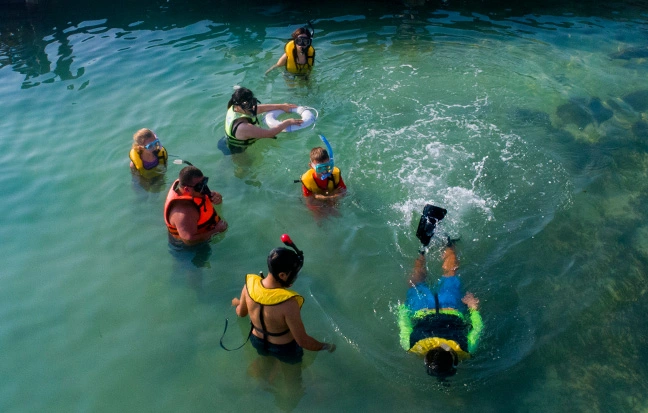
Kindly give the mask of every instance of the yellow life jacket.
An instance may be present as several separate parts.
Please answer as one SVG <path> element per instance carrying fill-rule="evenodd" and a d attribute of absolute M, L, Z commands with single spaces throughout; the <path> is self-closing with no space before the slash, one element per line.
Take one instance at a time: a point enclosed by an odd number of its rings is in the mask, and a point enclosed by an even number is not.
<path fill-rule="evenodd" d="M 157 154 L 158 160 L 159 161 L 158 165 L 153 168 L 149 169 L 145 169 L 143 161 L 138 151 L 134 148 L 130 149 L 129 157 L 131 161 L 137 170 L 140 175 L 146 179 L 151 179 L 163 175 L 166 171 L 168 156 L 166 149 L 161 146 Z"/>
<path fill-rule="evenodd" d="M 257 139 L 252 138 L 252 139 L 242 140 L 235 138 L 235 123 L 241 123 L 236 121 L 242 118 L 249 119 L 251 124 L 258 124 L 258 117 L 253 117 L 247 114 L 236 112 L 234 109 L 234 105 L 232 105 L 227 112 L 225 123 L 225 132 L 227 139 L 227 144 L 235 146 L 248 146 L 254 143 Z"/>
<path fill-rule="evenodd" d="M 249 295 L 252 300 L 262 305 L 275 305 L 284 302 L 293 297 L 295 297 L 300 307 L 303 306 L 304 298 L 294 291 L 283 288 L 277 288 L 269 289 L 264 287 L 261 282 L 264 279 L 260 276 L 255 274 L 246 274 L 246 288 Z"/>
<path fill-rule="evenodd" d="M 287 57 L 286 64 L 286 70 L 291 73 L 296 74 L 308 74 L 314 65 L 315 54 L 315 50 L 311 44 L 306 53 L 307 60 L 305 64 L 298 64 L 296 61 L 296 54 L 297 56 L 296 45 L 293 39 L 286 44 L 285 48 L 285 52 Z"/>
<path fill-rule="evenodd" d="M 333 169 L 332 175 L 327 181 L 327 188 L 321 188 L 317 183 L 315 179 L 316 173 L 313 168 L 310 169 L 302 175 L 301 180 L 302 184 L 311 192 L 315 194 L 325 194 L 328 192 L 332 191 L 338 187 L 340 182 L 340 172 L 339 168 L 335 167 Z"/>
<path fill-rule="evenodd" d="M 424 357 L 427 353 L 429 351 L 436 347 L 438 347 L 442 344 L 446 344 L 456 352 L 459 359 L 462 361 L 470 358 L 470 354 L 462 349 L 457 342 L 437 337 L 429 337 L 419 341 L 407 351 Z"/>

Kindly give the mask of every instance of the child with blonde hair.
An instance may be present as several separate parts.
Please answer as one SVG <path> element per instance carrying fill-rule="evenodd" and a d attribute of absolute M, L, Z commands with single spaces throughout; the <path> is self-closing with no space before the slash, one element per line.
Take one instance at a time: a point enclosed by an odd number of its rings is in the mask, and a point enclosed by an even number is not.
<path fill-rule="evenodd" d="M 137 131 L 133 136 L 133 144 L 129 155 L 130 161 L 130 167 L 133 174 L 139 175 L 146 179 L 151 179 L 163 175 L 166 171 L 168 156 L 166 149 L 161 144 L 154 132 L 149 129 L 144 128 Z"/>

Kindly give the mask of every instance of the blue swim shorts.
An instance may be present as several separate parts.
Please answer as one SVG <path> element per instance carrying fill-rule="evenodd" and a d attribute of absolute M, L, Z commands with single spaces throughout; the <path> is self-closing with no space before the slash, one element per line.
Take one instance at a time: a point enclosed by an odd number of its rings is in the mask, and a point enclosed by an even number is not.
<path fill-rule="evenodd" d="M 285 344 L 279 344 L 267 343 L 267 346 L 264 346 L 264 341 L 253 334 L 250 337 L 250 341 L 255 349 L 256 349 L 259 355 L 269 356 L 273 356 L 283 362 L 290 364 L 296 364 L 302 362 L 303 353 L 303 349 L 299 346 L 295 340 Z"/>
<path fill-rule="evenodd" d="M 461 282 L 458 276 L 441 277 L 434 288 L 438 295 L 440 309 L 445 308 L 452 308 L 461 311 L 465 311 L 466 307 L 461 300 L 463 297 Z M 434 294 L 430 289 L 426 283 L 419 283 L 414 286 L 409 288 L 407 292 L 406 303 L 407 307 L 413 311 L 424 309 L 435 309 L 435 303 Z"/>

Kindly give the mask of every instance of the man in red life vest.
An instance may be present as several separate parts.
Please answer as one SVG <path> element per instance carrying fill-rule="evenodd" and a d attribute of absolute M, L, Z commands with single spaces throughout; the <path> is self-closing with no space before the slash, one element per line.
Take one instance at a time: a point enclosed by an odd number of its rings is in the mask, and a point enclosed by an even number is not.
<path fill-rule="evenodd" d="M 173 183 L 168 193 L 164 209 L 164 216 L 170 237 L 170 241 L 175 245 L 184 245 L 189 246 L 209 241 L 213 235 L 223 232 L 227 229 L 227 222 L 220 218 L 213 206 L 222 203 L 222 196 L 217 192 L 211 191 L 207 185 L 208 178 L 197 168 L 193 166 L 188 166 L 180 170 L 179 179 Z"/>

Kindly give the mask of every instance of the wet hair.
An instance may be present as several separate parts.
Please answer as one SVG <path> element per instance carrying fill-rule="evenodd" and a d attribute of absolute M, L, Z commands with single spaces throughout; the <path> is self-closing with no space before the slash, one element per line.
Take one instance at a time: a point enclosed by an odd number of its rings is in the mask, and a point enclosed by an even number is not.
<path fill-rule="evenodd" d="M 139 130 L 133 135 L 133 148 L 137 150 L 139 146 L 144 146 L 144 142 L 149 139 L 152 138 L 156 139 L 156 136 L 154 132 L 149 129 L 145 128 L 143 128 Z"/>
<path fill-rule="evenodd" d="M 312 35 L 310 31 L 306 28 L 304 27 L 300 27 L 293 32 L 291 36 L 293 40 L 297 39 L 300 35 L 307 35 L 309 39 L 312 39 Z"/>
<path fill-rule="evenodd" d="M 435 347 L 427 352 L 424 358 L 424 361 L 426 368 L 428 374 L 435 377 L 444 378 L 452 376 L 456 373 L 456 367 L 458 363 L 458 357 L 454 351 L 455 350 L 445 350 L 440 347 Z"/>
<path fill-rule="evenodd" d="M 186 166 L 180 171 L 179 176 L 179 184 L 181 187 L 186 186 L 191 186 L 192 182 L 195 178 L 201 178 L 204 176 L 200 169 L 194 166 Z"/>
<path fill-rule="evenodd" d="M 234 105 L 241 106 L 244 102 L 253 103 L 256 99 L 252 91 L 244 87 L 240 87 L 235 90 L 230 99 L 228 103 L 228 109 Z"/>
<path fill-rule="evenodd" d="M 269 273 L 278 281 L 283 285 L 287 287 L 292 285 L 303 265 L 303 254 L 301 257 L 294 251 L 283 247 L 279 247 L 272 250 L 268 256 L 267 261 Z M 278 277 L 281 272 L 288 274 L 288 279 L 285 281 Z"/>
<path fill-rule="evenodd" d="M 327 162 L 330 158 L 328 153 L 327 150 L 322 147 L 316 147 L 311 150 L 310 155 L 310 159 L 312 163 L 320 163 Z"/>

